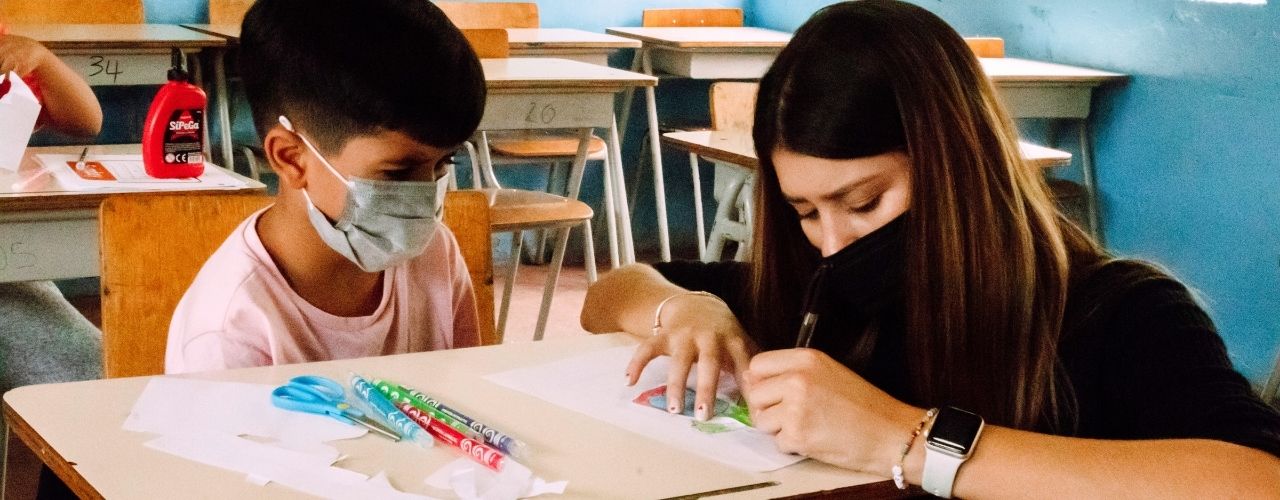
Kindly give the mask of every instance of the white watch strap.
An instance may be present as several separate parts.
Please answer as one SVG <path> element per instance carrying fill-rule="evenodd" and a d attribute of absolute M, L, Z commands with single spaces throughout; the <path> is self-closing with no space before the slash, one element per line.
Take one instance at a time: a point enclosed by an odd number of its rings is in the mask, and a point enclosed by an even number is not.
<path fill-rule="evenodd" d="M 925 491 L 933 495 L 943 498 L 951 498 L 953 484 L 959 469 L 966 459 L 954 457 L 932 449 L 926 448 L 922 486 Z"/>

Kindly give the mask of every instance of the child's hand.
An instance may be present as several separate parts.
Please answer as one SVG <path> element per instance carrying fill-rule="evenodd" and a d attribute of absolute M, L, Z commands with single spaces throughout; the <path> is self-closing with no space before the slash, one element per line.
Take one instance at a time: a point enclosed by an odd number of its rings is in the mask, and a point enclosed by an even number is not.
<path fill-rule="evenodd" d="M 29 38 L 15 35 L 0 35 L 0 73 L 16 72 L 19 76 L 25 76 L 34 72 L 55 56 L 46 48 L 38 42 Z"/>

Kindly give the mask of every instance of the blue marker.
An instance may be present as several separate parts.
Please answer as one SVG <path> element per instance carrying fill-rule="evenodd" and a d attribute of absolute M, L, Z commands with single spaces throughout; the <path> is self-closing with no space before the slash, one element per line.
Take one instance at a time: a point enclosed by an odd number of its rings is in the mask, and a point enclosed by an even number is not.
<path fill-rule="evenodd" d="M 368 403 L 372 410 L 406 438 L 423 447 L 433 447 L 434 439 L 416 422 L 398 409 L 369 382 L 357 374 L 350 373 L 350 383 L 354 392 L 363 400 Z"/>

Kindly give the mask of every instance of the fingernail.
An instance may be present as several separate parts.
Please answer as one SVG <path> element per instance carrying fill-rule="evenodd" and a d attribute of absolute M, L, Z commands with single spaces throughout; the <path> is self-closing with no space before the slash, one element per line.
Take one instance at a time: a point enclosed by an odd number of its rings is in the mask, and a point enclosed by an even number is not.
<path fill-rule="evenodd" d="M 675 414 L 679 413 L 678 409 L 680 408 L 674 404 L 668 407 L 669 414 L 670 413 Z"/>
<path fill-rule="evenodd" d="M 706 405 L 700 403 L 695 410 L 695 418 L 700 421 L 704 421 L 709 420 L 709 416 L 707 410 Z"/>

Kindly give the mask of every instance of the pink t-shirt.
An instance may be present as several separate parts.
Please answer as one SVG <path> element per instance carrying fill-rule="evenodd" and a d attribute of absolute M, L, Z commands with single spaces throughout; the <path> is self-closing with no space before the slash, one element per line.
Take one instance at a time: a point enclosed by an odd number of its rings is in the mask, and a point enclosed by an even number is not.
<path fill-rule="evenodd" d="M 205 264 L 178 305 L 172 319 L 167 344 L 165 373 L 179 373 L 373 356 L 474 346 L 479 342 L 474 290 L 453 234 L 441 224 L 422 255 L 384 272 L 382 300 L 375 312 L 363 317 L 338 317 L 312 306 L 292 289 L 264 247 L 256 230 L 261 210 L 242 223 Z"/>

